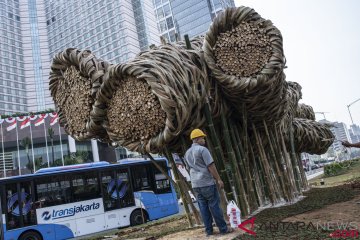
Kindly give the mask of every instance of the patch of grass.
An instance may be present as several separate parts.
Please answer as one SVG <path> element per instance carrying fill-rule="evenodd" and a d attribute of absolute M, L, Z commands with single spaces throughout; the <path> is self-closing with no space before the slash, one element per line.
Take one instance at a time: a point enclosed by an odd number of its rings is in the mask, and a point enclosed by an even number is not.
<path fill-rule="evenodd" d="M 325 177 L 323 174 L 309 181 L 309 184 L 317 184 L 317 186 L 320 186 L 320 180 L 324 178 L 325 183 L 326 184 L 320 187 L 322 187 L 337 186 L 343 184 L 352 180 L 360 178 L 360 161 L 358 160 L 352 164 L 350 168 L 345 171 L 340 175 L 329 177 Z"/>
<path fill-rule="evenodd" d="M 323 231 L 311 229 L 301 229 L 297 230 L 293 229 L 279 229 L 279 231 L 273 231 L 260 226 L 263 224 L 268 225 L 271 223 L 277 223 L 282 221 L 283 219 L 300 214 L 322 208 L 327 205 L 348 201 L 355 197 L 355 192 L 351 190 L 350 186 L 345 185 L 326 188 L 315 188 L 303 194 L 307 197 L 306 198 L 292 205 L 276 208 L 266 209 L 255 216 L 256 218 L 255 222 L 256 226 L 255 228 L 256 236 L 245 234 L 236 239 L 262 239 L 266 240 L 270 239 L 274 239 L 278 240 L 283 239 L 329 239 L 329 234 L 333 231 Z"/>
<path fill-rule="evenodd" d="M 314 188 L 303 194 L 306 198 L 292 205 L 276 208 L 265 209 L 265 210 L 256 215 L 256 223 L 263 223 L 271 221 L 280 221 L 288 217 L 304 213 L 310 211 L 322 208 L 327 205 L 351 200 L 355 195 L 354 191 L 348 186 L 340 186 L 325 188 Z"/>

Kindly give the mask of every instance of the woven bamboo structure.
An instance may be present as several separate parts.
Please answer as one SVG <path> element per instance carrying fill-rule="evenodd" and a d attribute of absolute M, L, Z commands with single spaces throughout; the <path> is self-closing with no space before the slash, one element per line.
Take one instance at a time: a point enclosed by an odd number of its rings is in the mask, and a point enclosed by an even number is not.
<path fill-rule="evenodd" d="M 68 134 L 81 141 L 93 138 L 97 138 L 105 142 L 109 141 L 106 131 L 100 126 L 94 131 L 90 131 L 89 127 L 90 121 L 90 112 L 95 101 L 95 96 L 103 81 L 103 78 L 110 64 L 105 61 L 99 60 L 89 50 L 81 51 L 72 47 L 55 55 L 51 66 L 51 70 L 49 78 L 49 87 L 51 95 L 53 98 L 59 115 L 60 123 Z"/>
<path fill-rule="evenodd" d="M 297 106 L 295 117 L 298 118 L 303 118 L 313 120 L 315 120 L 315 112 L 314 112 L 312 107 L 308 105 L 301 103 Z"/>
<path fill-rule="evenodd" d="M 158 152 L 180 135 L 204 124 L 205 118 L 201 113 L 207 96 L 214 95 L 214 110 L 220 112 L 224 112 L 220 104 L 220 97 L 215 88 L 213 88 L 207 76 L 206 66 L 201 56 L 197 51 L 183 49 L 180 45 L 179 46 L 169 44 L 157 47 L 138 55 L 135 59 L 124 64 L 115 65 L 110 68 L 106 79 L 101 87 L 91 114 L 91 118 L 102 119 L 101 125 L 105 128 L 111 140 L 134 151 L 143 152 Z M 135 103 L 133 108 L 128 108 L 126 113 L 129 117 L 134 116 L 138 117 L 137 121 L 131 123 L 133 127 L 134 136 L 128 136 L 120 133 L 121 123 L 115 119 L 125 113 L 122 110 L 111 107 L 114 103 L 112 100 L 125 84 L 131 82 L 141 82 L 148 86 L 148 91 L 154 96 L 155 104 L 149 104 L 149 114 L 139 115 L 139 108 L 144 102 L 137 102 L 138 108 Z M 158 106 L 161 117 L 150 118 L 154 105 Z M 144 135 L 145 129 L 154 129 L 155 130 Z M 123 105 L 131 105 L 130 102 L 123 102 Z M 127 119 L 122 119 L 123 123 Z M 111 116 L 109 111 L 112 111 Z"/>
<path fill-rule="evenodd" d="M 334 136 L 330 130 L 327 126 L 310 119 L 295 118 L 293 122 L 294 127 L 295 143 L 296 151 L 300 153 L 305 152 L 312 154 L 324 154 L 332 144 L 334 140 Z"/>
<path fill-rule="evenodd" d="M 285 77 L 282 70 L 285 66 L 285 59 L 282 46 L 282 37 L 280 31 L 273 25 L 271 21 L 264 19 L 252 9 L 247 7 L 240 7 L 227 9 L 215 18 L 210 28 L 206 34 L 203 47 L 205 60 L 214 77 L 219 83 L 223 89 L 226 97 L 240 113 L 241 111 L 241 103 L 245 103 L 250 117 L 252 121 L 260 122 L 265 119 L 269 123 L 277 122 L 281 120 L 285 110 L 286 90 Z M 231 63 L 238 62 L 238 66 L 233 66 L 233 71 L 225 71 L 224 61 L 218 61 L 220 60 L 216 53 L 217 48 L 218 49 L 229 53 L 224 58 Z M 254 63 L 257 67 L 248 73 L 234 74 L 237 68 L 241 71 L 245 71 L 248 66 L 248 62 Z M 247 31 L 235 30 L 242 27 L 251 29 Z M 261 59 L 264 54 L 269 57 L 265 59 Z M 262 104 L 257 104 L 260 100 Z"/>
<path fill-rule="evenodd" d="M 107 142 L 111 142 L 141 153 L 161 153 L 170 157 L 173 152 L 183 155 L 189 145 L 189 132 L 195 128 L 204 128 L 208 136 L 207 143 L 225 185 L 226 197 L 237 201 L 244 215 L 269 202 L 274 203 L 284 200 L 292 201 L 308 186 L 299 155 L 303 152 L 318 154 L 324 153 L 332 143 L 334 138 L 328 126 L 314 122 L 314 112 L 310 106 L 298 103 L 302 96 L 301 87 L 298 83 L 286 81 L 284 72 L 285 62 L 282 46 L 282 37 L 280 31 L 268 20 L 264 19 L 252 9 L 245 7 L 227 9 L 216 17 L 205 37 L 199 37 L 189 41 L 164 44 L 139 53 L 134 59 L 122 64 L 110 64 L 97 58 L 89 51 L 82 51 L 75 49 L 68 49 L 56 55 L 52 64 L 50 76 L 50 90 L 60 116 L 60 123 L 70 135 L 79 140 L 94 138 Z M 181 186 L 182 195 L 187 192 L 186 187 Z"/>

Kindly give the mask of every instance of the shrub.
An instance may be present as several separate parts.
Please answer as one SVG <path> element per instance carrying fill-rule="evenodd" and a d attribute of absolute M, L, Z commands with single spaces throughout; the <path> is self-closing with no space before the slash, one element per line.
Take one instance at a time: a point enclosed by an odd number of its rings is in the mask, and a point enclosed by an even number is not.
<path fill-rule="evenodd" d="M 354 160 L 345 161 L 341 162 L 337 162 L 327 165 L 324 166 L 324 173 L 325 177 L 329 177 L 339 175 L 343 173 L 350 168 L 350 166 L 354 164 L 356 162 L 358 162 L 358 158 Z"/>

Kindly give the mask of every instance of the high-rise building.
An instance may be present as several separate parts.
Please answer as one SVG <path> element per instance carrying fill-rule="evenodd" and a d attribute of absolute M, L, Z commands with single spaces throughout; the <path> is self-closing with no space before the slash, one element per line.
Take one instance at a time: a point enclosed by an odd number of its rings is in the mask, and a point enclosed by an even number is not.
<path fill-rule="evenodd" d="M 152 0 L 117 0 L 97 1 L 79 0 L 75 1 L 55 0 L 28 0 L 19 5 L 19 0 L 0 0 L 0 7 L 0 93 L 0 114 L 10 114 L 18 112 L 34 112 L 55 107 L 48 91 L 48 79 L 52 57 L 57 53 L 71 47 L 91 50 L 97 56 L 111 62 L 121 63 L 131 58 L 152 44 L 158 45 L 160 42 Z"/>
<path fill-rule="evenodd" d="M 351 139 L 352 143 L 355 143 L 360 142 L 360 127 L 358 125 L 354 124 L 353 123 L 350 127 L 349 132 Z"/>
<path fill-rule="evenodd" d="M 187 33 L 191 37 L 205 34 L 215 16 L 226 8 L 229 7 L 235 7 L 235 4 L 233 0 L 196 0 L 198 1 L 190 0 L 153 0 L 155 8 L 156 17 L 159 31 L 164 38 L 171 42 L 176 41 L 176 33 L 180 38 Z"/>
<path fill-rule="evenodd" d="M 50 56 L 51 56 L 69 47 L 75 47 L 81 49 L 89 49 L 97 56 L 114 63 L 121 63 L 135 56 L 140 50 L 145 49 L 152 44 L 159 44 L 159 36 L 156 27 L 156 23 L 151 0 L 139 1 L 141 0 L 128 0 L 90 1 L 86 0 L 70 1 L 49 0 L 45 2 L 46 20 L 49 42 Z"/>
<path fill-rule="evenodd" d="M 321 120 L 318 122 L 332 124 L 331 130 L 335 137 L 335 140 L 332 146 L 335 152 L 341 152 L 343 149 L 343 145 L 342 147 L 341 141 L 345 141 L 352 142 L 349 132 L 345 123 L 341 122 L 330 122 L 326 120 Z"/>

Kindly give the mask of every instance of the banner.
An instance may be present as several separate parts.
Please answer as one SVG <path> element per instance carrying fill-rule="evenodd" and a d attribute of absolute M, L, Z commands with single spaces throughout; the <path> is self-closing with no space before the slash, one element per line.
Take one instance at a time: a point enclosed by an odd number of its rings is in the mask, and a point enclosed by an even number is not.
<path fill-rule="evenodd" d="M 16 128 L 17 127 L 17 123 L 15 118 L 13 118 L 9 117 L 11 118 L 6 118 L 5 121 L 10 124 L 9 125 L 7 128 L 7 131 L 10 131 Z"/>
<path fill-rule="evenodd" d="M 42 114 L 38 117 L 40 118 L 35 122 L 35 126 L 40 126 L 40 125 L 45 123 L 45 118 L 49 115 L 47 114 Z"/>

